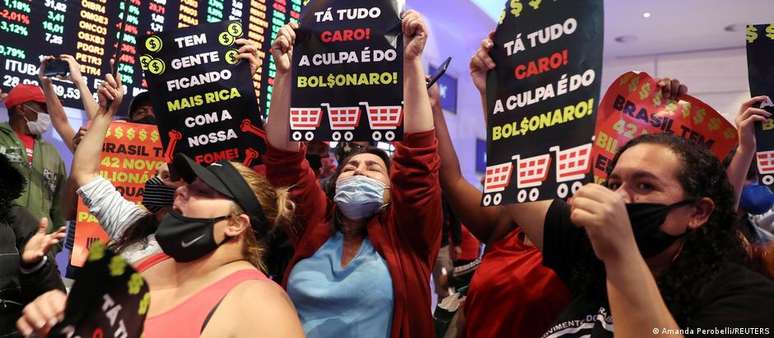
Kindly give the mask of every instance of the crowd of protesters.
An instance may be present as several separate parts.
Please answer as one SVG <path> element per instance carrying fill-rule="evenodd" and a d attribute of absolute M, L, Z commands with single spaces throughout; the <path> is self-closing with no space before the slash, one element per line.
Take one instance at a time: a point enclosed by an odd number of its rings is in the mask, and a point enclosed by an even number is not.
<path fill-rule="evenodd" d="M 235 162 L 219 161 L 204 167 L 181 153 L 146 182 L 141 205 L 128 201 L 99 173 L 100 155 L 108 127 L 118 115 L 124 93 L 120 77 L 107 74 L 94 99 L 80 74 L 77 62 L 69 54 L 56 57 L 70 64 L 70 80 L 79 88 L 89 123 L 75 132 L 43 68 L 54 56 L 42 59 L 39 85 L 18 85 L 2 97 L 10 118 L 0 128 L 0 337 L 45 336 L 63 318 L 68 296 L 53 258 L 65 241 L 65 223 L 75 215 L 75 201 L 80 197 L 110 238 L 109 247 L 128 261 L 148 283 L 152 300 L 144 326 L 144 337 L 528 337 L 639 337 L 686 332 L 690 328 L 745 328 L 771 336 L 774 325 L 774 192 L 758 183 L 753 161 L 756 149 L 754 125 L 772 116 L 756 106 L 768 98 L 758 96 L 743 103 L 736 115 L 738 146 L 723 163 L 704 147 L 668 133 L 638 136 L 618 149 L 604 184 L 587 183 L 570 198 L 492 207 L 481 207 L 482 191 L 463 177 L 435 87 L 427 88 L 422 58 L 429 31 L 423 16 L 412 10 L 402 14 L 403 58 L 404 135 L 391 154 L 368 143 L 341 142 L 332 150 L 327 143 L 288 141 L 292 58 L 298 24 L 288 24 L 279 30 L 270 50 L 277 67 L 266 130 L 265 174 Z M 490 57 L 493 35 L 485 37 L 469 64 L 471 78 L 485 103 L 487 73 L 497 66 Z M 130 103 L 129 122 L 157 124 L 149 93 L 142 93 Z M 52 125 L 74 156 L 69 176 L 58 150 L 40 137 Z M 665 98 L 677 99 L 688 93 L 685 85 L 669 78 L 658 81 Z M 240 39 L 239 56 L 257 72 L 257 45 Z"/>

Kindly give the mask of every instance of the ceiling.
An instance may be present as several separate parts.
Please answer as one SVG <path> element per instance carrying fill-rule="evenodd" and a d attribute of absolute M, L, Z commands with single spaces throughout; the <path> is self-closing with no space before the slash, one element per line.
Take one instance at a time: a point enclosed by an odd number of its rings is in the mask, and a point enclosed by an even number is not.
<path fill-rule="evenodd" d="M 644 1 L 622 0 L 605 0 L 605 57 L 620 57 L 674 53 L 690 51 L 711 50 L 743 47 L 745 42 L 744 24 L 774 23 L 774 0 L 652 0 Z M 469 0 L 490 17 L 493 24 L 507 1 L 497 0 Z M 634 41 L 624 43 L 616 42 L 615 38 L 620 36 L 634 37 Z M 735 32 L 724 31 L 724 27 L 736 24 L 742 29 Z M 645 12 L 652 13 L 649 18 L 642 17 Z"/>

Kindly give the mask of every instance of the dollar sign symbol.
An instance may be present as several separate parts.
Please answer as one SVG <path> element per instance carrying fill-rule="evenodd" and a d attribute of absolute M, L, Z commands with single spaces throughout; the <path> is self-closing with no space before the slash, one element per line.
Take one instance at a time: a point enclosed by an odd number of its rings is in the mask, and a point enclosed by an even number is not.
<path fill-rule="evenodd" d="M 708 127 L 710 131 L 714 131 L 720 128 L 720 120 L 716 117 L 715 117 L 711 119 L 708 124 Z"/>
<path fill-rule="evenodd" d="M 511 0 L 510 5 L 510 9 L 511 7 L 510 13 L 515 17 L 519 17 L 521 12 L 523 8 L 523 5 L 518 1 L 520 0 Z"/>
<path fill-rule="evenodd" d="M 767 26 L 766 31 L 767 34 L 766 35 L 768 38 L 774 40 L 774 24 L 771 24 Z"/>
<path fill-rule="evenodd" d="M 750 25 L 751 26 L 747 26 L 747 41 L 748 43 L 752 43 L 756 40 L 758 36 L 756 28 L 754 26 Z"/>
<path fill-rule="evenodd" d="M 141 141 L 145 141 L 147 138 L 147 131 L 143 129 L 144 130 L 140 130 L 139 134 L 139 138 Z"/>
<path fill-rule="evenodd" d="M 642 87 L 639 94 L 641 100 L 643 100 L 649 96 L 651 88 L 650 83 L 645 83 Z"/>
<path fill-rule="evenodd" d="M 124 134 L 123 133 L 123 129 L 120 127 L 114 129 L 114 134 L 117 139 L 118 139 L 122 138 Z"/>
<path fill-rule="evenodd" d="M 127 133 L 127 137 L 129 140 L 133 140 L 135 135 L 135 130 L 132 128 L 130 128 Z"/>
<path fill-rule="evenodd" d="M 333 88 L 335 85 L 335 79 L 333 75 L 334 74 L 330 74 L 327 78 L 327 83 L 329 88 Z"/>
<path fill-rule="evenodd" d="M 151 139 L 153 142 L 157 142 L 159 138 L 159 134 L 157 130 L 153 130 L 151 134 Z"/>
<path fill-rule="evenodd" d="M 105 137 L 108 138 L 112 136 L 112 132 L 113 128 L 111 127 L 109 127 L 106 133 Z"/>

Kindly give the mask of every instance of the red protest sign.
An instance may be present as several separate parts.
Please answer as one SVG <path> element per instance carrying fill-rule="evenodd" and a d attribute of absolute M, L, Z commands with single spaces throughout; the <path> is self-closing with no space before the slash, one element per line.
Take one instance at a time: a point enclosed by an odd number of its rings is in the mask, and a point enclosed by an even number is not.
<path fill-rule="evenodd" d="M 595 136 L 592 152 L 594 179 L 597 184 L 605 180 L 614 155 L 620 147 L 630 140 L 643 134 L 664 132 L 671 133 L 707 146 L 721 160 L 737 145 L 737 132 L 733 125 L 707 104 L 694 97 L 686 95 L 678 101 L 664 99 L 656 81 L 646 73 L 628 72 L 619 77 L 610 87 L 602 100 L 597 117 Z"/>
<path fill-rule="evenodd" d="M 100 167 L 100 175 L 110 181 L 122 195 L 125 199 L 137 203 L 141 202 L 145 183 L 150 178 L 154 176 L 157 170 L 163 163 L 163 149 L 158 131 L 155 125 L 138 124 L 116 121 L 111 124 L 106 135 L 101 156 Z M 81 199 L 79 199 L 77 208 L 76 229 L 74 243 L 71 258 L 71 264 L 75 266 L 82 266 L 88 256 L 89 246 L 99 240 L 107 244 L 110 240 L 107 235 Z"/>

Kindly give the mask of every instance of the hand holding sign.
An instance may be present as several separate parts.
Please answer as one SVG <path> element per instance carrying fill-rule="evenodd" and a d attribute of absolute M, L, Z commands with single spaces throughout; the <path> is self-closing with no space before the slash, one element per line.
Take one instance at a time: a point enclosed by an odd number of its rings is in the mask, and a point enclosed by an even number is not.
<path fill-rule="evenodd" d="M 64 226 L 49 234 L 46 234 L 46 230 L 48 226 L 48 219 L 44 217 L 40 220 L 38 230 L 26 243 L 22 255 L 22 262 L 27 265 L 33 265 L 38 263 L 46 254 L 51 247 L 59 243 L 65 236 L 65 230 Z"/>
<path fill-rule="evenodd" d="M 765 122 L 767 118 L 770 118 L 772 114 L 760 108 L 755 108 L 756 105 L 768 100 L 768 96 L 757 96 L 743 103 L 735 119 L 735 123 L 737 127 L 740 148 L 746 151 L 755 151 L 756 147 L 755 122 Z"/>
<path fill-rule="evenodd" d="M 260 64 L 260 60 L 258 58 L 258 53 L 260 50 L 260 46 L 256 45 L 253 41 L 241 38 L 235 41 L 236 44 L 241 45 L 237 52 L 238 52 L 237 59 L 246 60 L 248 61 L 250 65 L 251 75 L 255 75 Z"/>
<path fill-rule="evenodd" d="M 281 27 L 275 41 L 272 43 L 271 52 L 276 64 L 278 76 L 289 74 L 291 69 L 293 57 L 293 47 L 295 43 L 296 35 L 295 30 L 299 28 L 297 23 L 292 22 Z"/>
<path fill-rule="evenodd" d="M 402 28 L 404 36 L 404 61 L 412 61 L 421 57 L 423 51 L 427 40 L 428 32 L 427 26 L 421 15 L 417 11 L 410 10 L 404 13 L 402 21 Z"/>
<path fill-rule="evenodd" d="M 494 69 L 496 65 L 490 55 L 491 50 L 494 46 L 494 30 L 486 38 L 482 40 L 481 45 L 471 59 L 469 67 L 472 80 L 475 86 L 482 95 L 485 95 L 486 89 L 486 82 L 487 74 L 490 70 Z"/>

